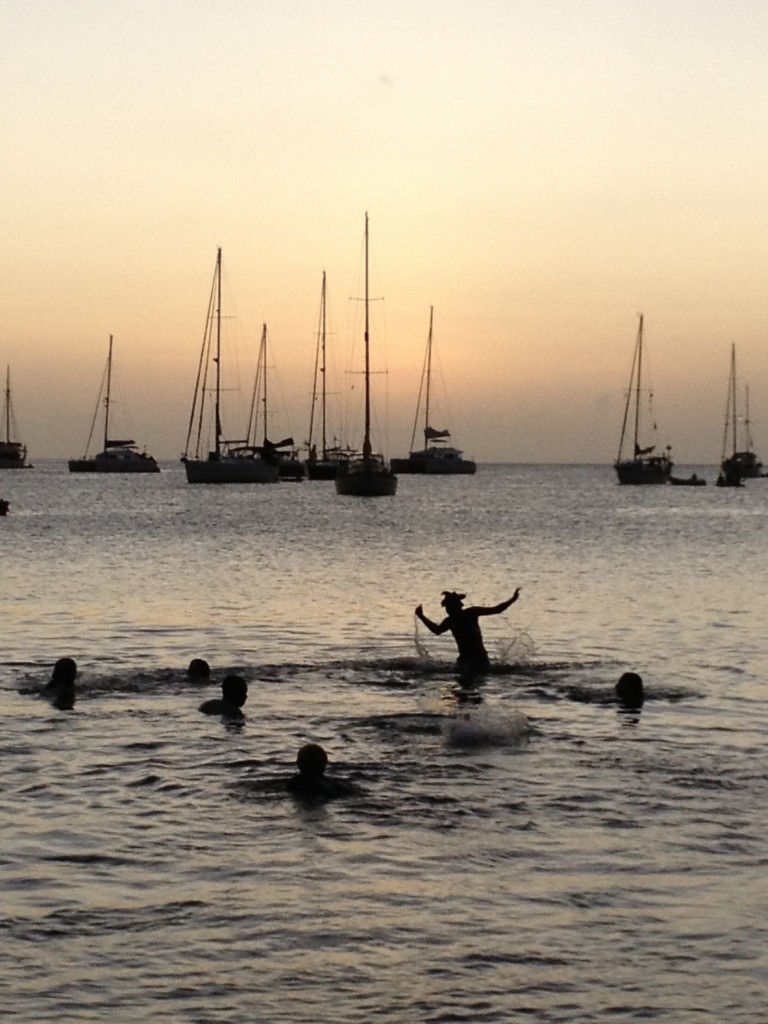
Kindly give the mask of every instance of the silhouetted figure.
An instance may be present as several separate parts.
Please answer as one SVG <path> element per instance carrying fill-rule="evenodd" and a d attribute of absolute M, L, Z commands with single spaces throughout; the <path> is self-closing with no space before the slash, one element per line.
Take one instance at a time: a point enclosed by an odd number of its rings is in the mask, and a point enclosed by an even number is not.
<path fill-rule="evenodd" d="M 618 702 L 625 707 L 636 709 L 642 707 L 644 700 L 644 689 L 642 679 L 639 675 L 633 672 L 626 672 L 621 676 L 616 685 L 616 694 Z"/>
<path fill-rule="evenodd" d="M 60 710 L 72 710 L 76 697 L 75 681 L 77 674 L 76 662 L 71 658 L 66 657 L 58 660 L 54 666 L 51 678 L 44 688 L 44 693 L 54 707 Z"/>
<path fill-rule="evenodd" d="M 518 587 L 511 598 L 495 606 L 489 607 L 474 606 L 467 608 L 462 607 L 466 595 L 453 592 L 443 592 L 442 604 L 447 614 L 441 623 L 437 624 L 432 621 L 424 614 L 422 604 L 415 609 L 415 614 L 433 634 L 440 635 L 448 631 L 452 633 L 459 652 L 457 667 L 465 674 L 481 673 L 490 667 L 490 660 L 484 645 L 478 621 L 479 617 L 502 613 L 516 601 L 521 593 Z"/>
<path fill-rule="evenodd" d="M 300 748 L 296 761 L 299 773 L 291 777 L 286 783 L 287 789 L 296 796 L 326 799 L 350 795 L 357 791 L 351 783 L 325 775 L 328 759 L 327 753 L 319 744 L 309 743 Z"/>
<path fill-rule="evenodd" d="M 222 697 L 206 701 L 200 705 L 199 710 L 207 715 L 217 715 L 230 718 L 244 718 L 242 707 L 247 700 L 248 687 L 246 681 L 241 677 L 234 675 L 226 676 L 221 685 L 222 691 Z"/>
<path fill-rule="evenodd" d="M 195 658 L 190 661 L 187 672 L 187 676 L 191 678 L 206 679 L 210 677 L 210 668 L 206 660 Z"/>
<path fill-rule="evenodd" d="M 5 516 L 8 512 L 10 507 L 10 503 L 4 499 L 0 499 L 0 516 Z"/>

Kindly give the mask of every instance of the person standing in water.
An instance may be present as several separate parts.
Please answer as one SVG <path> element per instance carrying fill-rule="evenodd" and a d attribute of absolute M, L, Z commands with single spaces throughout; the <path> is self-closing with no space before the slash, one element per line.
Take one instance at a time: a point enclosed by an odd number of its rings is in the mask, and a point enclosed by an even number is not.
<path fill-rule="evenodd" d="M 466 595 L 453 592 L 444 592 L 441 603 L 447 613 L 442 622 L 438 624 L 432 621 L 424 614 L 422 604 L 415 609 L 415 614 L 433 634 L 440 635 L 448 631 L 452 633 L 458 649 L 457 667 L 464 673 L 471 674 L 485 672 L 490 666 L 490 660 L 484 645 L 478 620 L 482 616 L 495 615 L 503 612 L 519 599 L 520 591 L 519 586 L 511 598 L 493 607 L 472 606 L 464 609 L 463 604 Z"/>

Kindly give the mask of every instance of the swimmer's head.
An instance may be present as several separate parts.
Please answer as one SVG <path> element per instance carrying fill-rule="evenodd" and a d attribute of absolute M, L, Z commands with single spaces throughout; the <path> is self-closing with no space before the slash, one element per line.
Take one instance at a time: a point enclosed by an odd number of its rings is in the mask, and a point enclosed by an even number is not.
<path fill-rule="evenodd" d="M 644 689 L 642 679 L 637 673 L 631 672 L 627 672 L 622 675 L 616 685 L 616 696 L 620 703 L 628 707 L 636 708 L 642 706 L 644 699 Z"/>
<path fill-rule="evenodd" d="M 319 744 L 309 743 L 301 747 L 297 755 L 296 763 L 301 774 L 307 776 L 322 776 L 327 765 L 328 759 L 326 752 Z"/>
<path fill-rule="evenodd" d="M 442 606 L 448 611 L 459 609 L 461 608 L 466 595 L 456 592 L 444 591 L 441 602 Z"/>
<path fill-rule="evenodd" d="M 208 678 L 210 675 L 210 669 L 208 664 L 205 660 L 198 658 L 193 658 L 189 664 L 187 672 L 188 677 L 195 678 Z"/>
<path fill-rule="evenodd" d="M 52 682 L 61 683 L 73 683 L 77 675 L 77 669 L 75 661 L 71 658 L 66 657 L 58 660 L 54 665 L 51 678 Z"/>
<path fill-rule="evenodd" d="M 247 698 L 248 688 L 246 681 L 241 677 L 236 675 L 228 675 L 222 682 L 222 695 L 223 699 L 237 707 L 241 707 L 245 703 Z"/>

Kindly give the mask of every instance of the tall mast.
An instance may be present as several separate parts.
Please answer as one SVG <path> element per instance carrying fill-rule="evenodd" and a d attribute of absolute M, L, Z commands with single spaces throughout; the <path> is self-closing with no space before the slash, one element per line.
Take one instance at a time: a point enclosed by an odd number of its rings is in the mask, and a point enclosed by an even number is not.
<path fill-rule="evenodd" d="M 643 314 L 639 314 L 639 323 L 637 343 L 637 364 L 636 387 L 635 413 L 634 434 L 634 453 L 633 457 L 637 457 L 639 433 L 640 405 L 641 387 L 642 353 L 643 323 Z"/>
<path fill-rule="evenodd" d="M 733 435 L 733 447 L 734 453 L 738 451 L 738 439 L 737 435 L 738 425 L 737 402 L 736 369 L 735 342 L 732 347 L 731 382 L 732 427 Z"/>
<path fill-rule="evenodd" d="M 111 385 L 112 359 L 113 337 L 111 334 L 109 340 L 109 344 L 107 370 L 106 391 L 104 403 L 105 407 L 104 434 L 104 450 L 106 451 L 108 447 L 109 429 L 109 413 Z"/>
<path fill-rule="evenodd" d="M 267 325 L 263 324 L 262 335 L 260 349 L 260 357 L 263 381 L 262 400 L 264 432 L 264 440 L 268 440 L 268 421 L 267 423 L 268 409 L 267 380 Z"/>
<path fill-rule="evenodd" d="M 220 406 L 221 378 L 221 297 L 222 293 L 221 272 L 221 246 L 217 250 L 216 275 L 216 355 L 214 361 L 216 365 L 215 410 L 215 452 L 218 460 L 221 450 L 221 429 Z"/>
<path fill-rule="evenodd" d="M 729 442 L 729 432 L 732 437 L 732 455 L 737 451 L 736 430 L 736 377 L 735 344 L 732 344 L 730 371 L 728 386 L 722 453 L 722 458 L 725 459 L 728 454 Z"/>
<path fill-rule="evenodd" d="M 326 373 L 326 272 L 323 270 L 321 296 L 321 385 L 322 389 L 321 396 L 322 449 L 323 459 L 327 459 L 326 413 L 327 378 Z"/>
<path fill-rule="evenodd" d="M 426 387 L 425 400 L 425 427 L 424 432 L 425 448 L 427 444 L 427 439 L 428 429 L 430 425 L 430 397 L 431 375 L 432 347 L 433 315 L 433 305 L 430 308 L 430 316 L 427 351 Z"/>
<path fill-rule="evenodd" d="M 745 443 L 745 449 L 747 452 L 751 452 L 754 444 L 751 432 L 750 407 L 749 398 L 749 386 L 745 384 L 745 416 L 744 421 Z"/>
<path fill-rule="evenodd" d="M 366 460 L 371 457 L 370 425 L 370 364 L 369 341 L 369 255 L 368 251 L 369 233 L 369 218 L 366 210 L 365 219 L 365 326 L 364 334 L 365 356 L 365 430 L 363 448 L 363 456 Z"/>
<path fill-rule="evenodd" d="M 6 443 L 10 443 L 10 370 L 9 365 L 7 367 L 5 397 L 5 423 Z"/>

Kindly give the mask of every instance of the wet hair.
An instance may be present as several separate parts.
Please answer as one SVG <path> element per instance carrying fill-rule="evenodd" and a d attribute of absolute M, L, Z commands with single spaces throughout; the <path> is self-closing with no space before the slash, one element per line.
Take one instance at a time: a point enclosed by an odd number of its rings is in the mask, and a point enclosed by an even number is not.
<path fill-rule="evenodd" d="M 67 657 L 57 660 L 53 668 L 51 681 L 58 683 L 72 683 L 76 677 L 77 673 L 77 668 L 76 663 L 72 658 Z"/>
<path fill-rule="evenodd" d="M 301 774 L 307 776 L 322 776 L 327 765 L 328 759 L 327 753 L 320 745 L 313 743 L 308 743 L 301 747 L 297 755 L 296 763 Z"/>
<path fill-rule="evenodd" d="M 461 603 L 465 599 L 466 595 L 457 592 L 445 591 L 442 594 L 441 606 L 446 607 L 450 604 L 454 604 Z"/>
<path fill-rule="evenodd" d="M 195 658 L 190 661 L 187 672 L 188 677 L 195 678 L 208 678 L 210 675 L 210 669 L 207 661 L 199 658 Z"/>
<path fill-rule="evenodd" d="M 640 707 L 644 701 L 644 689 L 642 679 L 637 673 L 631 672 L 626 672 L 621 676 L 616 685 L 616 695 L 619 702 L 628 707 Z"/>
<path fill-rule="evenodd" d="M 222 682 L 222 696 L 224 700 L 238 707 L 242 706 L 245 702 L 247 698 L 248 688 L 246 681 L 241 677 L 236 675 L 228 675 Z"/>

